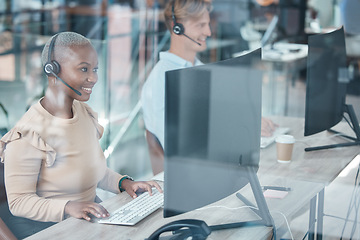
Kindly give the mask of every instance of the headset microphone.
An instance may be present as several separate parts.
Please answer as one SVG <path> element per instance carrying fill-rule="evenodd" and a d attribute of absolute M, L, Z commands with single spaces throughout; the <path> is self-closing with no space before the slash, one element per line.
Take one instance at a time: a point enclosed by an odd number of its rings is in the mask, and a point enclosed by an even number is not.
<path fill-rule="evenodd" d="M 80 92 L 72 87 L 57 75 L 58 74 L 59 74 L 61 68 L 59 63 L 55 60 L 52 60 L 51 58 L 52 54 L 56 39 L 57 38 L 59 34 L 58 34 L 54 36 L 49 45 L 48 56 L 48 61 L 44 66 L 44 72 L 45 72 L 47 76 L 53 75 L 54 76 L 64 84 L 72 90 L 78 95 L 80 96 L 82 95 L 81 92 Z"/>
<path fill-rule="evenodd" d="M 183 25 L 184 24 L 179 23 L 176 21 L 175 12 L 174 7 L 175 9 L 175 0 L 173 0 L 172 5 L 172 18 L 174 26 L 173 27 L 173 32 L 177 35 L 183 35 L 192 41 L 200 46 L 201 46 L 201 43 L 198 42 L 193 39 L 187 35 L 185 33 L 185 29 Z"/>
<path fill-rule="evenodd" d="M 80 92 L 72 87 L 62 79 L 55 73 L 48 67 L 50 66 L 45 66 L 45 70 L 49 71 L 49 72 L 64 84 L 72 90 L 77 94 L 80 96 L 82 95 L 81 92 Z"/>
<path fill-rule="evenodd" d="M 201 44 L 190 37 L 184 33 L 183 34 L 183 35 L 192 41 L 200 46 L 201 46 Z"/>

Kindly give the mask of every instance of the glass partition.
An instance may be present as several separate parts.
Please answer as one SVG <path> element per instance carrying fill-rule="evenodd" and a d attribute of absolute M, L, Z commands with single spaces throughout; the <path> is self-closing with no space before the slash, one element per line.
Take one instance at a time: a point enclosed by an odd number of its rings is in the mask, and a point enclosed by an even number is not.
<path fill-rule="evenodd" d="M 47 86 L 47 78 L 43 72 L 40 55 L 44 45 L 51 36 L 62 31 L 75 31 L 89 38 L 97 50 L 99 61 L 99 79 L 88 103 L 98 114 L 100 123 L 105 130 L 100 142 L 107 159 L 109 167 L 118 172 L 132 176 L 137 180 L 148 179 L 153 175 L 150 162 L 141 107 L 140 95 L 144 82 L 157 61 L 159 52 L 169 50 L 170 34 L 163 21 L 162 10 L 167 0 L 148 1 L 144 0 L 121 0 L 115 1 L 87 0 L 2 0 L 0 4 L 0 137 L 18 121 L 28 108 L 42 97 Z M 245 79 L 254 85 L 256 79 L 261 80 L 261 113 L 282 127 L 290 129 L 290 133 L 297 140 L 293 147 L 291 161 L 285 164 L 277 161 L 276 142 L 259 150 L 259 165 L 257 176 L 265 194 L 265 199 L 276 226 L 285 227 L 280 231 L 288 239 L 293 232 L 294 239 L 311 238 L 316 227 L 325 234 L 338 239 L 341 235 L 352 238 L 353 233 L 359 234 L 359 229 L 355 229 L 357 213 L 353 210 L 357 200 L 352 193 L 357 187 L 352 185 L 358 169 L 360 158 L 355 156 L 360 152 L 358 147 L 327 151 L 306 153 L 304 147 L 316 145 L 320 141 L 326 144 L 342 143 L 346 140 L 339 137 L 332 137 L 324 131 L 314 136 L 304 137 L 307 49 L 307 42 L 294 42 L 295 37 L 278 41 L 280 34 L 275 30 L 271 31 L 270 44 L 262 49 L 262 61 L 256 66 L 262 73 L 262 78 L 250 77 Z M 218 63 L 222 60 L 238 57 L 260 47 L 261 40 L 275 14 L 286 13 L 279 21 L 285 32 L 295 24 L 291 19 L 298 16 L 293 6 L 286 5 L 281 12 L 275 5 L 261 6 L 252 0 L 212 0 L 211 25 L 212 36 L 208 40 L 208 49 L 197 56 L 204 63 Z M 177 167 L 182 162 L 174 161 L 168 167 L 175 178 L 170 182 L 180 189 L 186 187 L 181 180 L 185 178 L 189 181 L 210 183 L 205 195 L 217 199 L 228 194 L 221 194 L 225 187 L 216 185 L 229 180 L 232 170 L 214 168 L 210 174 L 204 174 L 204 164 L 200 163 L 194 168 L 189 165 Z M 307 1 L 311 8 L 306 9 L 305 31 L 311 34 L 338 26 L 339 8 L 335 1 Z M 223 216 L 221 220 L 240 221 L 244 213 L 252 218 L 253 212 L 249 209 L 240 210 L 241 204 L 238 193 L 213 205 L 218 208 L 197 210 L 186 216 L 197 218 L 203 214 L 208 218 Z M 246 120 L 240 113 L 213 129 L 224 135 L 237 133 L 231 130 Z M 119 235 L 134 228 L 113 227 L 114 231 L 102 231 L 93 224 L 88 235 L 96 238 L 99 232 L 105 235 L 119 231 Z M 181 134 L 173 133 L 180 137 L 189 132 L 188 139 L 195 140 L 191 135 L 205 127 L 206 121 L 196 116 L 197 127 Z M 238 192 L 251 201 L 253 194 L 248 184 Z M 184 93 L 199 96 L 208 94 L 201 86 Z M 321 226 L 324 203 L 328 213 L 338 216 L 335 223 L 328 215 L 324 217 L 325 225 Z M 336 131 L 353 134 L 343 121 L 335 127 Z M 219 86 L 212 89 L 220 91 L 224 81 L 233 81 L 228 74 L 227 79 L 217 76 Z M 359 95 L 345 100 L 352 100 L 355 112 L 359 113 Z M 259 96 L 241 87 L 242 96 Z M 245 69 L 234 69 L 234 75 L 243 77 Z M 220 106 L 220 111 L 229 111 L 228 117 L 235 113 L 231 109 Z M 199 140 L 194 143 L 184 138 L 183 142 L 192 144 L 188 147 L 198 146 Z M 222 140 L 216 147 L 233 146 Z M 230 94 L 223 98 L 224 92 L 218 92 L 219 99 L 232 98 Z M 118 204 L 130 200 L 124 193 Z M 184 106 L 194 107 L 187 97 Z M 231 206 L 237 209 L 224 209 L 221 205 Z M 236 186 L 236 182 L 230 182 L 222 185 Z M 314 18 L 312 10 L 318 10 L 318 15 Z M 186 191 L 180 190 L 179 194 L 186 197 Z M 247 101 L 237 98 L 237 104 Z M 196 177 L 187 179 L 185 173 Z M 147 234 L 153 229 L 150 222 Z M 280 0 L 279 2 L 306 2 Z M 228 116 L 224 113 L 212 117 Z M 202 193 L 196 189 L 191 194 Z M 226 125 L 228 132 L 220 127 Z M 202 69 L 207 69 L 210 65 L 204 65 Z M 238 94 L 227 89 L 227 93 Z M 197 112 L 192 117 L 203 112 L 191 110 Z M 346 197 L 340 199 L 339 193 Z M 160 174 L 158 179 L 165 179 Z M 273 191 L 281 189 L 274 195 Z M 346 216 L 347 212 L 351 213 L 350 217 Z M 104 201 L 106 208 L 109 202 Z M 73 225 L 74 230 L 79 225 Z"/>
<path fill-rule="evenodd" d="M 141 89 L 148 75 L 158 59 L 158 53 L 169 49 L 170 35 L 163 21 L 162 11 L 165 1 L 157 1 L 152 6 L 143 1 L 120 1 L 123 3 L 96 1 L 89 2 L 77 1 L 29 1 L 26 5 L 24 2 L 6 1 L 0 8 L 0 104 L 0 127 L 3 133 L 15 124 L 29 106 L 38 100 L 44 93 L 47 81 L 42 69 L 40 58 L 41 51 L 46 41 L 54 34 L 61 31 L 76 31 L 91 39 L 98 53 L 99 59 L 99 80 L 90 99 L 89 104 L 99 115 L 99 121 L 105 128 L 104 136 L 101 140 L 101 145 L 109 161 L 109 166 L 117 171 L 126 172 L 130 175 L 144 177 L 151 174 L 144 135 L 144 125 L 141 114 L 140 97 Z M 264 8 L 244 0 L 232 0 L 226 1 L 214 0 L 211 15 L 211 24 L 212 36 L 208 40 L 208 49 L 198 55 L 202 62 L 209 63 L 231 58 L 246 51 L 255 49 L 260 41 L 264 31 L 257 29 L 259 12 L 266 12 Z M 291 100 L 282 97 L 277 88 L 289 89 L 288 75 L 274 76 L 276 66 L 270 61 L 264 66 L 263 91 L 263 114 L 284 114 L 281 107 Z M 131 153 L 125 154 L 123 149 L 130 149 Z M 263 23 L 272 19 L 263 19 Z M 137 146 L 143 146 L 140 151 Z M 282 99 L 275 102 L 280 96 Z"/>

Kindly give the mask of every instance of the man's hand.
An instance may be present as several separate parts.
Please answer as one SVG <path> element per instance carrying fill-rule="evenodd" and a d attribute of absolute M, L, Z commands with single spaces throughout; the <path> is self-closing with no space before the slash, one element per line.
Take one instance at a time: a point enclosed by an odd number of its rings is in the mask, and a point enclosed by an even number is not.
<path fill-rule="evenodd" d="M 264 137 L 268 137 L 272 136 L 273 133 L 278 126 L 277 124 L 273 123 L 270 119 L 264 118 L 262 118 L 261 123 L 261 136 Z"/>

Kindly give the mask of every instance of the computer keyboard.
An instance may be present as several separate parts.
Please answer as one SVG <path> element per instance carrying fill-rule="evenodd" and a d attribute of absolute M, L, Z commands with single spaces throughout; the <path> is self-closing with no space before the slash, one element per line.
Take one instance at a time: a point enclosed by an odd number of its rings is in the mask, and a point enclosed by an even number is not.
<path fill-rule="evenodd" d="M 285 134 L 289 132 L 290 130 L 289 128 L 285 127 L 278 127 L 273 133 L 273 135 L 269 137 L 261 137 L 260 146 L 261 148 L 265 148 L 275 141 L 275 140 L 277 136 Z"/>
<path fill-rule="evenodd" d="M 99 220 L 99 223 L 109 224 L 126 225 L 134 225 L 155 211 L 159 208 L 163 206 L 164 200 L 163 193 L 160 193 L 155 187 L 152 191 L 153 196 L 150 196 L 148 192 L 144 192 L 139 196 L 123 206 L 118 209 L 108 218 Z"/>

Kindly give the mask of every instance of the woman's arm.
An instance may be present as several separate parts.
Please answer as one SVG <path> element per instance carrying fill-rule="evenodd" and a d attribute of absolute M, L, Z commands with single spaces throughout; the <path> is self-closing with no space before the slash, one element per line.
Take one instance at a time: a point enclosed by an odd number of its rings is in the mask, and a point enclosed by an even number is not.
<path fill-rule="evenodd" d="M 127 179 L 122 179 L 123 178 L 124 176 L 119 174 L 112 170 L 108 168 L 107 169 L 103 179 L 99 182 L 98 187 L 99 187 L 105 190 L 110 191 L 114 193 L 120 193 L 120 187 L 127 192 L 131 197 L 136 198 L 137 196 L 136 192 L 138 191 L 142 192 L 147 191 L 151 193 L 151 188 L 153 187 L 157 188 L 161 193 L 163 191 L 162 190 L 158 183 L 154 181 L 134 181 Z M 120 180 L 121 180 L 122 178 L 121 186 L 119 186 Z"/>
<path fill-rule="evenodd" d="M 4 155 L 4 162 L 5 172 L 4 170 L 5 183 L 8 199 L 9 208 L 13 215 L 28 218 L 33 220 L 57 222 L 62 221 L 64 217 L 64 210 L 67 200 L 58 200 L 41 198 L 37 194 L 37 185 L 41 167 L 44 167 L 44 159 L 46 159 L 46 152 L 39 150 L 29 143 L 25 137 L 7 143 Z"/>

